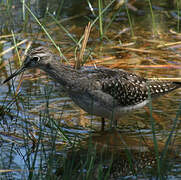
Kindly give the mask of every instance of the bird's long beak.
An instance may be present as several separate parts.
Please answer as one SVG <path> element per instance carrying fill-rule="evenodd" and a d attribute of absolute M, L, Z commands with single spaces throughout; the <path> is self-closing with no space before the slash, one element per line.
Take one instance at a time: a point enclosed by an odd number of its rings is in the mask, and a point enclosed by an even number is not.
<path fill-rule="evenodd" d="M 7 82 L 16 76 L 20 74 L 26 70 L 26 68 L 23 64 L 20 68 L 21 69 L 19 69 L 12 74 L 5 80 L 4 81 L 3 83 L 6 83 Z"/>

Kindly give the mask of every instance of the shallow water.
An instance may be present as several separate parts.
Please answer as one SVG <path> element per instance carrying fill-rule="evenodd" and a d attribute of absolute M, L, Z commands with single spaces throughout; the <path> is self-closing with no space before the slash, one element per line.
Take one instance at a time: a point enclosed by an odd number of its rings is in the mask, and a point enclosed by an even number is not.
<path fill-rule="evenodd" d="M 5 53 L 2 52 L 14 46 L 12 31 L 14 32 L 17 43 L 27 38 L 27 42 L 17 47 L 22 58 L 25 50 L 31 40 L 34 47 L 35 46 L 43 45 L 48 46 L 58 55 L 57 51 L 53 46 L 46 34 L 33 18 L 26 9 L 26 17 L 23 16 L 22 5 L 18 0 L 7 6 L 5 2 L 1 2 L 0 10 L 1 12 L 0 19 L 2 19 L 0 26 L 1 31 L 0 50 L 1 65 L 0 78 L 1 85 L 0 92 L 0 107 L 1 111 L 0 116 L 0 130 L 1 162 L 0 169 L 9 169 L 13 172 L 0 174 L 0 178 L 5 179 L 20 179 L 30 177 L 30 171 L 34 156 L 38 151 L 34 169 L 38 170 L 40 166 L 46 164 L 46 158 L 51 159 L 51 154 L 63 157 L 69 153 L 70 141 L 74 144 L 80 144 L 86 149 L 88 140 L 91 136 L 99 151 L 104 147 L 108 147 L 108 152 L 116 152 L 116 157 L 121 158 L 120 154 L 127 148 L 131 150 L 133 154 L 147 152 L 149 157 L 154 157 L 150 152 L 154 151 L 153 134 L 152 125 L 150 116 L 153 116 L 155 123 L 155 131 L 158 142 L 159 149 L 163 149 L 165 143 L 174 124 L 178 112 L 180 112 L 180 90 L 177 90 L 163 97 L 154 100 L 152 105 L 153 113 L 150 114 L 150 109 L 148 105 L 144 108 L 130 113 L 122 117 L 118 123 L 118 127 L 117 132 L 107 131 L 100 134 L 101 118 L 89 115 L 74 104 L 59 85 L 55 83 L 42 72 L 38 70 L 33 70 L 25 72 L 23 76 L 23 80 L 19 89 L 19 84 L 20 76 L 8 83 L 2 84 L 5 78 L 13 72 L 19 67 L 18 57 L 15 48 Z M 132 37 L 125 9 L 124 8 L 116 15 L 114 20 L 105 34 L 107 38 L 100 40 L 98 23 L 92 29 L 85 54 L 88 58 L 87 65 L 105 66 L 112 68 L 122 68 L 140 75 L 144 77 L 159 77 L 180 78 L 180 48 L 179 44 L 167 44 L 169 43 L 178 42 L 180 38 L 180 34 L 176 33 L 178 28 L 177 23 L 177 18 L 170 12 L 175 12 L 175 7 L 171 8 L 163 1 L 157 2 L 153 0 L 153 9 L 156 21 L 156 29 L 153 28 L 149 6 L 144 4 L 143 1 L 137 1 L 129 10 L 132 20 L 133 25 L 134 37 Z M 88 18 L 93 19 L 95 18 L 89 10 L 88 4 L 82 5 L 78 4 L 78 1 L 70 1 L 65 3 L 61 10 L 60 2 L 55 0 L 56 2 L 48 1 L 44 4 L 39 4 L 40 1 L 31 1 L 30 5 L 33 12 L 39 18 L 62 51 L 71 64 L 74 64 L 75 52 L 76 45 L 69 37 L 60 26 L 55 23 L 50 16 L 46 14 L 47 10 L 62 23 L 62 24 L 78 42 L 83 33 Z M 180 178 L 180 140 L 181 134 L 179 121 L 181 121 L 179 116 L 177 124 L 177 129 L 174 133 L 174 145 L 171 146 L 173 151 L 169 158 L 169 162 L 172 166 L 170 170 L 166 173 L 167 177 Z M 111 20 L 112 13 L 115 12 L 111 9 L 104 16 L 105 27 Z M 114 176 L 127 178 L 129 174 L 134 179 L 134 174 L 123 170 L 124 173 Z M 145 178 L 142 173 L 138 171 L 137 174 L 139 178 Z M 110 128 L 110 122 L 106 119 L 106 129 Z M 95 13 L 97 13 L 96 5 L 92 3 Z M 40 140 L 41 143 L 36 150 L 36 145 Z M 148 177 L 152 176 L 154 173 L 148 172 Z M 81 7 L 79 12 L 76 11 L 77 6 Z M 51 147 L 56 147 L 53 153 Z M 47 157 L 42 156 L 42 151 Z M 109 161 L 105 157 L 105 162 Z M 138 157 L 138 162 L 142 161 Z M 136 12 L 133 7 L 137 8 Z M 26 164 L 30 161 L 30 165 Z"/>

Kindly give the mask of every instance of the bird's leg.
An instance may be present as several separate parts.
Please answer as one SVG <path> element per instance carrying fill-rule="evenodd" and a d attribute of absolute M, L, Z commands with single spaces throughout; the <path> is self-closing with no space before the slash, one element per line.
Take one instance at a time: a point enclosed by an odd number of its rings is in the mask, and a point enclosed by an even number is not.
<path fill-rule="evenodd" d="M 111 120 L 110 128 L 113 129 L 117 128 L 117 119 L 112 119 L 114 120 Z"/>
<path fill-rule="evenodd" d="M 103 116 L 101 119 L 101 131 L 104 131 L 105 122 L 105 118 Z"/>
<path fill-rule="evenodd" d="M 117 128 L 117 119 L 114 119 L 113 126 L 113 128 Z"/>

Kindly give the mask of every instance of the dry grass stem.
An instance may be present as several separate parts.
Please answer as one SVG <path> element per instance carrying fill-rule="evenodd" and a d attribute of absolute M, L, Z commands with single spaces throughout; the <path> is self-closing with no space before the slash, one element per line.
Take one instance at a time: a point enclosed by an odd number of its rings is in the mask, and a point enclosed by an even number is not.
<path fill-rule="evenodd" d="M 85 29 L 84 33 L 84 37 L 81 48 L 80 53 L 75 66 L 75 69 L 80 69 L 81 63 L 83 60 L 83 56 L 85 51 L 89 36 L 91 28 L 91 23 L 89 22 Z"/>
<path fill-rule="evenodd" d="M 0 52 L 0 57 L 4 55 L 10 51 L 16 48 L 16 46 L 19 46 L 27 42 L 28 40 L 29 39 L 24 39 L 24 40 L 18 43 L 14 46 L 12 46 L 12 47 L 7 49 L 1 53 Z"/>

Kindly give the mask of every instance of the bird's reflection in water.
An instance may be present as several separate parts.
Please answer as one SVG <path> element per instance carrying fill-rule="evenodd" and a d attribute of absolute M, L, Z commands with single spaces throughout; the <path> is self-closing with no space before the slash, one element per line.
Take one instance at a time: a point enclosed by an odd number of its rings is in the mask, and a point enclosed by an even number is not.
<path fill-rule="evenodd" d="M 113 130 L 105 131 L 101 133 L 92 135 L 79 144 L 79 146 L 70 150 L 67 156 L 67 165 L 69 161 L 74 170 L 75 177 L 79 179 L 82 173 L 79 172 L 84 172 L 85 174 L 89 171 L 91 178 L 96 179 L 100 178 L 100 170 L 103 177 L 109 174 L 109 179 L 116 179 L 121 177 L 130 176 L 142 177 L 146 174 L 147 178 L 150 174 L 150 177 L 157 176 L 158 163 L 161 163 L 161 173 L 167 172 L 168 166 L 169 166 L 168 159 L 173 159 L 177 158 L 176 152 L 173 148 L 169 148 L 165 156 L 162 156 L 162 151 L 163 153 L 165 147 L 165 143 L 157 140 L 158 150 L 158 154 L 156 154 L 155 147 L 153 142 L 152 137 L 146 139 L 145 137 L 143 138 L 140 134 L 126 133 L 121 133 L 114 129 Z M 57 172 L 60 178 L 64 173 L 64 170 L 60 168 Z"/>

